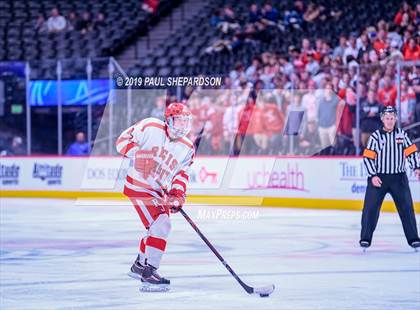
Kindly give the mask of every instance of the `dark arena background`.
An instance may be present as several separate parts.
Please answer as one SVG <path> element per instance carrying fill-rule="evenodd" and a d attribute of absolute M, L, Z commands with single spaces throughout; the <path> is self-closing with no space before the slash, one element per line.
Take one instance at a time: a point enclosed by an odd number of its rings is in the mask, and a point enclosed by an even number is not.
<path fill-rule="evenodd" d="M 358 309 L 420 309 L 420 256 L 411 240 L 406 240 L 400 218 L 407 215 L 396 208 L 392 195 L 386 195 L 371 246 L 364 252 L 359 244 L 365 193 L 372 176 L 366 168 L 366 158 L 377 156 L 369 147 L 373 132 L 383 129 L 382 119 L 384 107 L 395 106 L 396 126 L 403 129 L 413 145 L 405 147 L 407 184 L 419 230 L 420 194 L 420 168 L 412 166 L 420 141 L 420 3 L 416 1 L 307 0 L 213 0 L 0 0 L 0 309 Z M 144 229 L 144 206 L 134 205 L 122 191 L 127 182 L 134 184 L 130 174 L 131 165 L 137 166 L 139 154 L 128 156 L 129 149 L 144 146 L 138 140 L 119 148 L 126 139 L 134 139 L 133 130 L 123 133 L 130 125 L 161 128 L 169 138 L 171 125 L 166 109 L 177 102 L 190 111 L 190 132 L 184 137 L 167 142 L 194 149 L 193 164 L 181 172 L 187 182 L 180 185 L 171 171 L 162 170 L 167 150 L 148 154 L 145 163 L 161 162 L 151 173 L 168 176 L 159 191 L 165 202 L 172 197 L 165 183 L 186 189 L 186 201 L 181 212 L 170 214 L 171 232 L 162 245 L 151 245 L 154 229 Z M 147 252 L 154 246 L 165 252 L 158 273 L 171 280 L 170 290 L 155 292 L 144 291 L 144 282 L 126 276 L 143 245 Z M 206 244 L 193 229 L 198 228 L 211 244 Z M 142 126 L 146 118 L 154 118 L 148 126 Z M 146 234 L 147 241 L 139 243 L 139 238 Z M 222 257 L 216 257 L 210 249 L 215 249 Z M 151 138 L 159 146 L 160 140 Z"/>

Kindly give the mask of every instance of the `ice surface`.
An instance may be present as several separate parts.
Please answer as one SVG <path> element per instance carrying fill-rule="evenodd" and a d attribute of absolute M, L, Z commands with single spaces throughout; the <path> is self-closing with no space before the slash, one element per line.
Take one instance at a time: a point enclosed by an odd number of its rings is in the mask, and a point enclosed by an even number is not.
<path fill-rule="evenodd" d="M 0 309 L 7 309 L 203 309 L 420 309 L 420 252 L 416 253 L 406 244 L 398 215 L 385 213 L 381 216 L 372 246 L 365 254 L 358 247 L 360 212 L 268 208 L 188 206 L 185 209 L 233 268 L 248 285 L 259 286 L 274 284 L 276 289 L 268 299 L 246 294 L 210 251 L 179 213 L 172 216 L 173 228 L 160 270 L 161 274 L 171 279 L 171 290 L 166 293 L 139 293 L 140 282 L 126 276 L 137 251 L 137 239 L 144 231 L 135 211 L 128 203 L 117 201 L 22 199 L 1 199 Z M 216 217 L 229 210 L 231 216 L 254 215 L 251 219 L 197 218 L 204 215 L 203 211 L 217 210 L 212 215 Z"/>

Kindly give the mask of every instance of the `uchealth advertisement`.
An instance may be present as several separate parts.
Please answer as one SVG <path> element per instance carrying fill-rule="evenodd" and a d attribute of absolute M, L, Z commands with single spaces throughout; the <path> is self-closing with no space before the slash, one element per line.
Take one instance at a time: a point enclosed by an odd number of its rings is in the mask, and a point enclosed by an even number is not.
<path fill-rule="evenodd" d="M 237 158 L 204 156 L 196 158 L 194 163 L 189 170 L 190 182 L 188 191 L 190 195 L 241 195 L 269 197 L 363 200 L 367 182 L 367 175 L 361 158 L 353 157 L 321 157 L 309 158 L 287 157 L 256 157 L 246 156 Z M 119 157 L 15 157 L 2 157 L 0 161 L 0 181 L 1 191 L 5 193 L 9 190 L 53 191 L 67 191 L 122 192 L 124 182 L 130 160 Z M 415 202 L 420 202 L 420 184 L 411 169 L 407 166 L 407 174 L 409 179 L 412 196 Z M 385 199 L 390 200 L 390 194 Z"/>
<path fill-rule="evenodd" d="M 310 158 L 290 158 L 284 157 L 268 158 L 239 158 L 231 162 L 233 173 L 229 181 L 229 192 L 241 191 L 241 195 L 252 195 L 269 197 L 337 199 L 358 200 L 363 199 L 367 184 L 367 174 L 361 158 L 332 158 L 328 157 Z M 408 166 L 407 173 L 409 178 L 412 195 L 415 201 L 420 201 L 420 183 Z M 389 194 L 385 199 L 390 199 Z"/>

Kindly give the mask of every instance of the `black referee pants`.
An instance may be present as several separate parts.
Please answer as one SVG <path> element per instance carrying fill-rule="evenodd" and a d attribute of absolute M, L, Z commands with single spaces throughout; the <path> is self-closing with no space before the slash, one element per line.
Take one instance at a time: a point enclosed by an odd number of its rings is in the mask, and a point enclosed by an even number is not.
<path fill-rule="evenodd" d="M 406 173 L 401 173 L 397 174 L 378 174 L 378 176 L 382 181 L 381 187 L 375 187 L 372 183 L 372 178 L 368 178 L 368 183 L 365 196 L 362 218 L 361 240 L 371 243 L 372 237 L 378 221 L 381 207 L 386 194 L 390 193 L 396 205 L 403 227 L 407 241 L 410 245 L 414 241 L 418 241 L 419 239 L 416 223 L 416 221 L 408 179 Z"/>

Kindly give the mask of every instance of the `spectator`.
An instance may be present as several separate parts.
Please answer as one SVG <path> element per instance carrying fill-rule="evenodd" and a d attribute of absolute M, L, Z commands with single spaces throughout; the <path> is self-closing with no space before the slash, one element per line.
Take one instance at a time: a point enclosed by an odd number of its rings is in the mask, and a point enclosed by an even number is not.
<path fill-rule="evenodd" d="M 294 8 L 290 10 L 286 10 L 284 14 L 284 25 L 287 27 L 295 28 L 296 29 L 300 29 L 302 24 L 303 20 L 304 9 L 303 2 L 299 0 L 300 1 L 295 1 L 294 6 Z"/>
<path fill-rule="evenodd" d="M 267 129 L 264 125 L 264 104 L 263 100 L 258 100 L 253 110 L 252 117 L 249 123 L 248 132 L 253 135 L 255 144 L 258 147 L 254 150 L 252 150 L 252 154 L 267 154 L 268 142 L 269 137 L 268 134 Z"/>
<path fill-rule="evenodd" d="M 233 140 L 234 141 L 237 132 L 239 121 L 239 111 L 241 110 L 241 106 L 239 105 L 238 100 L 230 100 L 230 98 L 226 98 L 224 103 L 225 111 L 223 117 L 223 136 L 225 148 L 230 148 Z"/>
<path fill-rule="evenodd" d="M 410 124 L 414 121 L 414 117 L 416 101 L 416 95 L 412 87 L 411 88 L 406 80 L 402 80 L 401 83 L 401 113 L 400 117 L 402 126 L 406 126 Z"/>
<path fill-rule="evenodd" d="M 35 30 L 39 33 L 46 33 L 48 31 L 48 27 L 46 22 L 45 19 L 44 15 L 40 14 L 37 19 L 35 23 Z"/>
<path fill-rule="evenodd" d="M 392 59 L 396 59 L 403 60 L 404 58 L 404 57 L 401 51 L 399 50 L 398 43 L 396 40 L 392 40 L 390 43 L 390 47 L 389 58 Z"/>
<path fill-rule="evenodd" d="M 385 53 L 388 47 L 387 40 L 387 34 L 385 30 L 379 30 L 376 38 L 373 44 L 373 48 L 374 48 L 378 55 Z"/>
<path fill-rule="evenodd" d="M 397 43 L 397 47 L 399 50 L 402 46 L 403 45 L 402 36 L 401 36 L 399 27 L 395 26 L 396 25 L 391 25 L 389 29 L 388 35 L 387 37 L 390 43 L 391 42 L 395 42 Z"/>
<path fill-rule="evenodd" d="M 318 99 L 319 101 L 318 106 L 319 134 L 322 148 L 324 149 L 334 144 L 335 137 L 336 133 L 336 121 L 337 107 L 339 103 L 338 97 L 334 94 L 332 86 L 329 82 L 323 92 L 323 95 Z"/>
<path fill-rule="evenodd" d="M 335 48 L 333 52 L 333 58 L 343 58 L 345 50 L 346 50 L 347 46 L 347 39 L 343 34 L 339 39 L 339 45 L 336 47 Z"/>
<path fill-rule="evenodd" d="M 105 15 L 101 12 L 99 12 L 96 17 L 93 23 L 93 29 L 97 31 L 107 26 L 107 21 L 106 23 Z"/>
<path fill-rule="evenodd" d="M 361 142 L 363 147 L 366 147 L 368 139 L 373 132 L 381 127 L 380 113 L 382 109 L 382 105 L 376 100 L 376 94 L 374 90 L 369 90 L 366 99 L 361 102 L 361 125 L 360 123 L 361 131 Z"/>
<path fill-rule="evenodd" d="M 240 26 L 237 20 L 236 14 L 230 6 L 226 6 L 223 10 L 221 19 L 223 20 L 221 22 L 217 24 L 217 26 L 223 33 L 227 34 L 229 31 L 238 29 Z"/>
<path fill-rule="evenodd" d="M 405 45 L 404 44 L 403 50 L 404 60 L 409 61 L 416 61 L 420 59 L 420 47 L 417 43 L 415 38 L 411 37 Z"/>
<path fill-rule="evenodd" d="M 280 55 L 279 60 L 280 70 L 284 75 L 289 76 L 294 72 L 294 67 L 292 63 L 290 62 L 289 61 L 287 55 Z"/>
<path fill-rule="evenodd" d="M 222 13 L 220 9 L 215 9 L 217 10 L 214 10 L 212 15 L 211 17 L 210 24 L 213 26 L 218 27 L 219 24 L 223 21 L 222 17 Z"/>
<path fill-rule="evenodd" d="M 356 40 L 356 46 L 358 50 L 358 52 L 357 59 L 361 59 L 362 55 L 365 53 L 366 53 L 373 48 L 369 40 L 368 34 L 364 33 Z"/>
<path fill-rule="evenodd" d="M 321 145 L 318 131 L 316 122 L 314 121 L 308 121 L 308 122 L 304 131 L 302 135 L 300 135 L 299 140 L 299 152 L 304 155 L 313 155 L 319 152 L 321 148 Z"/>
<path fill-rule="evenodd" d="M 51 16 L 49 18 L 47 24 L 49 33 L 50 32 L 56 33 L 65 30 L 66 26 L 66 19 L 62 16 L 60 15 L 58 10 L 57 8 L 53 8 L 51 12 Z"/>
<path fill-rule="evenodd" d="M 233 84 L 235 84 L 235 82 L 241 78 L 245 78 L 244 65 L 240 62 L 238 62 L 235 66 L 234 70 L 231 71 L 229 75 L 231 79 Z"/>
<path fill-rule="evenodd" d="M 77 16 L 76 12 L 72 11 L 71 13 L 70 11 L 67 21 L 67 30 L 70 31 L 75 31 L 78 26 L 79 21 Z"/>
<path fill-rule="evenodd" d="M 302 97 L 302 107 L 304 108 L 305 112 L 305 117 L 307 122 L 312 121 L 316 122 L 317 124 L 318 118 L 318 105 L 317 107 L 318 102 L 315 94 L 316 86 L 314 81 L 310 80 L 308 84 L 308 92 L 305 93 Z"/>
<path fill-rule="evenodd" d="M 248 154 L 253 153 L 257 153 L 257 148 L 254 141 L 253 133 L 253 128 L 249 126 L 251 122 L 255 122 L 253 119 L 253 114 L 255 107 L 255 94 L 250 94 L 244 107 L 241 108 L 238 114 L 239 124 L 238 122 L 237 133 L 235 140 L 234 155 L 239 155 L 239 153 Z"/>
<path fill-rule="evenodd" d="M 352 33 L 349 39 L 348 45 L 344 51 L 343 56 L 343 62 L 344 64 L 348 64 L 350 62 L 348 57 L 351 56 L 355 59 L 357 59 L 359 51 L 356 45 L 356 37 L 357 37 L 355 33 Z"/>
<path fill-rule="evenodd" d="M 416 14 L 411 8 L 411 7 L 407 1 L 404 1 L 402 4 L 400 9 L 395 16 L 393 21 L 395 25 L 401 26 L 405 25 L 403 23 L 404 16 L 407 16 L 409 20 L 414 20 L 416 16 Z"/>
<path fill-rule="evenodd" d="M 282 134 L 284 127 L 284 115 L 276 103 L 274 96 L 270 93 L 268 94 L 263 94 L 264 106 L 262 110 L 262 120 L 264 125 L 265 131 L 268 137 L 268 141 L 269 149 L 270 154 L 278 154 L 282 147 Z"/>
<path fill-rule="evenodd" d="M 278 10 L 271 5 L 271 3 L 267 2 L 264 6 L 262 10 L 262 22 L 270 26 L 277 26 L 279 19 L 279 14 Z"/>
<path fill-rule="evenodd" d="M 6 147 L 2 152 L 1 150 L 0 156 L 15 156 L 26 155 L 26 151 L 24 148 L 22 138 L 18 136 L 14 136 L 16 137 L 13 137 L 10 147 Z"/>
<path fill-rule="evenodd" d="M 337 118 L 339 121 L 337 125 L 337 153 L 339 154 L 348 155 L 351 149 L 353 154 L 354 150 L 353 146 L 356 142 L 356 132 L 355 128 L 356 126 L 355 115 L 357 99 L 355 90 L 353 86 L 351 86 L 355 84 L 350 82 L 346 84 L 345 88 L 340 89 L 338 96 L 344 101 L 344 105 L 339 105 L 337 109 Z"/>
<path fill-rule="evenodd" d="M 307 53 L 307 61 L 308 61 L 306 65 L 305 70 L 310 73 L 311 76 L 315 76 L 319 71 L 320 67 L 319 63 L 314 58 L 314 54 L 312 51 Z"/>
<path fill-rule="evenodd" d="M 215 103 L 210 106 L 207 112 L 207 121 L 205 124 L 205 128 L 204 132 L 205 138 L 205 143 L 208 147 L 211 154 L 221 154 L 225 150 L 225 146 L 223 140 L 223 119 L 224 115 L 223 100 L 222 98 L 217 98 Z"/>
<path fill-rule="evenodd" d="M 76 135 L 76 141 L 70 145 L 68 149 L 66 154 L 68 155 L 75 156 L 80 156 L 89 155 L 90 150 L 90 146 L 89 145 L 85 140 L 85 134 L 82 132 L 78 132 Z"/>
<path fill-rule="evenodd" d="M 155 101 L 155 106 L 150 113 L 150 117 L 158 118 L 159 119 L 163 121 L 165 120 L 164 116 L 166 103 L 165 100 L 166 100 L 164 96 L 157 98 L 156 103 Z"/>
<path fill-rule="evenodd" d="M 393 85 L 392 81 L 390 77 L 391 76 L 386 75 L 383 80 L 383 87 L 379 90 L 377 95 L 378 97 L 379 102 L 384 106 L 395 106 L 397 95 L 397 89 L 395 85 Z"/>
<path fill-rule="evenodd" d="M 253 24 L 254 23 L 260 22 L 262 17 L 261 12 L 256 3 L 252 3 L 254 4 L 251 4 L 248 15 L 248 22 Z"/>
<path fill-rule="evenodd" d="M 87 11 L 85 11 L 82 16 L 82 18 L 80 21 L 78 29 L 79 29 L 82 34 L 85 34 L 93 30 L 93 25 L 91 17 L 89 12 Z"/>
<path fill-rule="evenodd" d="M 246 75 L 248 79 L 250 79 L 259 71 L 261 63 L 260 59 L 258 57 L 254 57 L 252 61 L 252 63 L 247 69 L 245 72 L 245 76 Z"/>

